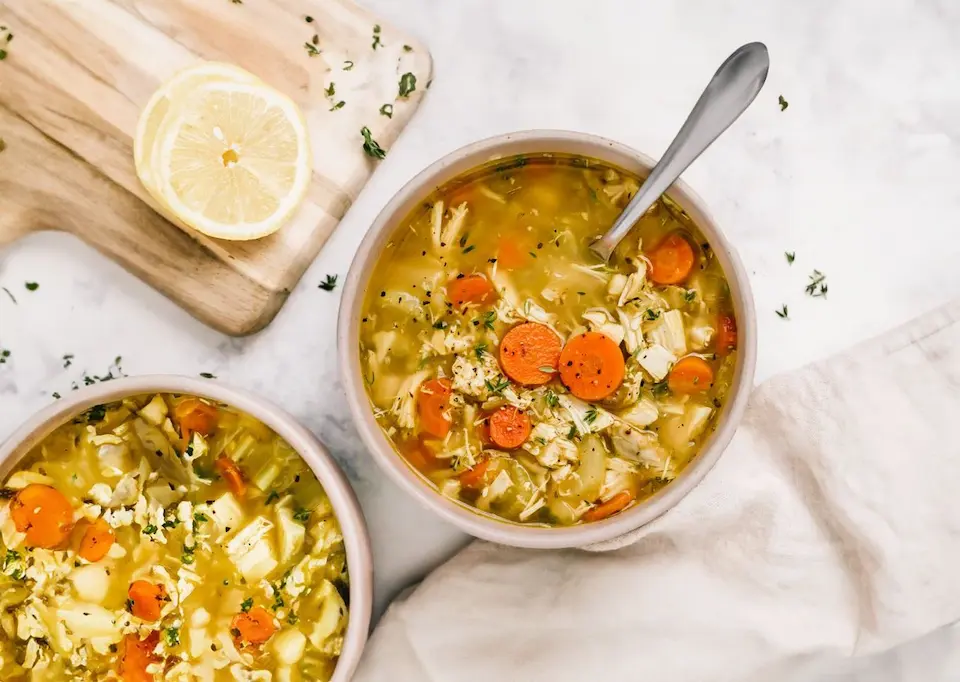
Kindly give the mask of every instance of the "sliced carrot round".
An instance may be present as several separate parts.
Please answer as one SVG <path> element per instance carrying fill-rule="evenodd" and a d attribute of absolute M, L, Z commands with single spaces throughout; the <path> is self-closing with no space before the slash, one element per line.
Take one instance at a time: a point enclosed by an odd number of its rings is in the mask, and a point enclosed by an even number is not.
<path fill-rule="evenodd" d="M 451 427 L 452 421 L 449 408 L 452 391 L 452 385 L 449 379 L 443 378 L 438 378 L 424 382 L 419 388 L 417 403 L 420 426 L 423 431 L 437 438 L 445 438 Z"/>
<path fill-rule="evenodd" d="M 658 284 L 677 284 L 685 280 L 690 274 L 693 269 L 695 262 L 693 249 L 687 239 L 676 232 L 667 237 L 647 255 L 651 265 L 649 275 L 650 279 Z"/>
<path fill-rule="evenodd" d="M 231 631 L 236 641 L 256 645 L 264 643 L 275 633 L 276 627 L 270 613 L 262 607 L 257 606 L 244 613 L 239 613 L 234 616 L 231 623 Z"/>
<path fill-rule="evenodd" d="M 698 393 L 708 390 L 713 383 L 714 373 L 708 362 L 697 356 L 687 356 L 678 361 L 672 368 L 668 376 L 668 386 L 673 393 L 684 395 Z"/>
<path fill-rule="evenodd" d="M 184 441 L 189 443 L 190 435 L 195 432 L 205 436 L 210 434 L 216 426 L 219 414 L 218 408 L 196 398 L 187 398 L 176 405 L 174 409 L 174 417 L 179 427 Z"/>
<path fill-rule="evenodd" d="M 426 474 L 441 468 L 441 464 L 438 460 L 432 449 L 424 442 L 422 438 L 412 438 L 404 441 L 400 443 L 398 448 L 400 452 L 410 465 L 419 471 Z"/>
<path fill-rule="evenodd" d="M 530 249 L 524 247 L 521 242 L 522 237 L 511 234 L 501 237 L 497 253 L 497 261 L 498 267 L 507 270 L 514 270 L 523 267 L 532 259 L 529 253 Z"/>
<path fill-rule="evenodd" d="M 490 470 L 491 460 L 488 458 L 481 460 L 473 467 L 463 472 L 459 475 L 459 481 L 462 486 L 466 488 L 477 489 L 483 487 L 486 483 Z"/>
<path fill-rule="evenodd" d="M 579 399 L 591 401 L 600 400 L 613 394 L 622 383 L 625 373 L 625 362 L 619 346 L 607 335 L 597 332 L 586 332 L 569 339 L 560 356 L 559 369 L 561 381 Z"/>
<path fill-rule="evenodd" d="M 718 355 L 725 356 L 737 348 L 738 339 L 736 321 L 734 317 L 730 315 L 721 315 L 718 321 L 718 328 L 716 336 L 715 348 Z"/>
<path fill-rule="evenodd" d="M 481 274 L 472 274 L 456 278 L 447 284 L 447 298 L 457 309 L 469 304 L 483 304 L 491 302 L 495 299 L 496 295 L 495 289 L 487 277 Z"/>
<path fill-rule="evenodd" d="M 130 612 L 136 617 L 146 621 L 154 622 L 160 619 L 162 608 L 170 599 L 164 585 L 152 583 L 145 580 L 136 580 L 128 587 L 128 597 L 130 601 Z"/>
<path fill-rule="evenodd" d="M 154 682 L 155 678 L 153 674 L 147 672 L 148 666 L 162 659 L 153 652 L 159 643 L 159 631 L 152 631 L 147 637 L 142 640 L 135 634 L 128 634 L 121 640 L 117 672 L 122 682 Z"/>
<path fill-rule="evenodd" d="M 111 526 L 102 518 L 98 518 L 87 526 L 81 540 L 78 552 L 80 557 L 90 562 L 97 562 L 104 558 L 117 538 Z"/>
<path fill-rule="evenodd" d="M 525 322 L 514 327 L 506 333 L 502 340 L 499 353 L 501 366 L 509 378 L 525 386 L 538 386 L 548 383 L 552 378 L 560 359 L 562 342 L 559 336 L 551 329 L 545 325 L 533 322 Z"/>
<path fill-rule="evenodd" d="M 27 546 L 51 549 L 61 546 L 67 539 L 73 527 L 73 507 L 65 496 L 53 487 L 41 484 L 30 484 L 18 492 L 13 499 L 9 509 L 17 531 L 25 533 Z"/>
<path fill-rule="evenodd" d="M 247 485 L 239 466 L 229 457 L 225 455 L 221 455 L 213 462 L 216 469 L 221 476 L 227 483 L 233 493 L 238 497 L 242 497 L 246 494 Z"/>
<path fill-rule="evenodd" d="M 489 417 L 489 435 L 492 442 L 498 447 L 509 450 L 517 448 L 525 442 L 531 431 L 531 423 L 529 418 L 525 413 L 514 406 L 509 405 L 501 407 Z"/>
<path fill-rule="evenodd" d="M 593 522 L 605 519 L 625 509 L 635 499 L 633 493 L 627 489 L 618 493 L 607 501 L 599 504 L 583 514 L 582 520 L 588 522 Z"/>

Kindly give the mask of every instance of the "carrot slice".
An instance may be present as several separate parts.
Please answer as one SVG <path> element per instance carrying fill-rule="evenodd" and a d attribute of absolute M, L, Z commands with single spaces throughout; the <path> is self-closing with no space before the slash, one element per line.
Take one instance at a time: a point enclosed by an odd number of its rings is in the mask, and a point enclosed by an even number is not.
<path fill-rule="evenodd" d="M 718 328 L 715 347 L 718 355 L 725 356 L 737 348 L 738 339 L 736 322 L 735 318 L 729 315 L 721 315 L 718 321 Z"/>
<path fill-rule="evenodd" d="M 244 613 L 238 613 L 233 617 L 230 630 L 236 641 L 256 645 L 266 642 L 274 633 L 277 629 L 270 613 L 262 607 L 257 606 Z"/>
<path fill-rule="evenodd" d="M 147 666 L 162 659 L 153 652 L 159 642 L 159 631 L 152 631 L 147 637 L 142 640 L 135 634 L 127 634 L 121 642 L 117 672 L 123 682 L 154 682 L 155 678 L 153 674 L 147 672 Z"/>
<path fill-rule="evenodd" d="M 560 359 L 562 342 L 559 336 L 547 326 L 533 322 L 525 322 L 514 327 L 506 333 L 502 340 L 499 353 L 501 366 L 508 377 L 525 386 L 538 386 L 548 383 L 552 378 Z"/>
<path fill-rule="evenodd" d="M 450 281 L 447 286 L 447 298 L 457 309 L 469 304 L 484 304 L 493 301 L 496 296 L 495 288 L 483 274 L 473 274 L 459 277 Z"/>
<path fill-rule="evenodd" d="M 588 522 L 593 522 L 605 519 L 623 510 L 635 499 L 633 493 L 627 489 L 618 493 L 607 501 L 599 504 L 582 515 L 582 520 Z"/>
<path fill-rule="evenodd" d="M 136 617 L 146 621 L 154 622 L 159 620 L 163 605 L 170 600 L 165 588 L 162 584 L 155 584 L 145 580 L 136 580 L 128 587 L 128 596 L 130 603 L 130 611 Z"/>
<path fill-rule="evenodd" d="M 116 539 L 116 535 L 110 525 L 102 518 L 98 518 L 87 526 L 81 540 L 78 552 L 80 557 L 90 562 L 96 562 L 104 558 Z"/>
<path fill-rule="evenodd" d="M 489 435 L 492 442 L 499 447 L 505 449 L 515 449 L 524 443 L 530 434 L 531 430 L 531 423 L 529 417 L 515 406 L 509 405 L 502 407 L 491 415 L 489 419 Z"/>
<path fill-rule="evenodd" d="M 418 414 L 422 430 L 431 435 L 438 438 L 444 438 L 450 430 L 452 423 L 452 418 L 449 413 L 449 407 L 452 390 L 452 385 L 449 379 L 439 378 L 424 382 L 420 387 L 418 394 Z"/>
<path fill-rule="evenodd" d="M 693 269 L 695 261 L 694 253 L 690 244 L 684 237 L 677 233 L 672 233 L 647 255 L 651 264 L 649 276 L 652 281 L 659 284 L 677 284 L 685 280 L 690 274 Z"/>
<path fill-rule="evenodd" d="M 10 511 L 17 531 L 25 533 L 25 541 L 28 546 L 50 549 L 61 546 L 67 539 L 73 527 L 73 507 L 65 496 L 53 487 L 41 484 L 30 484 L 18 492 L 11 502 Z"/>
<path fill-rule="evenodd" d="M 586 332 L 569 339 L 560 356 L 559 369 L 561 381 L 577 398 L 590 401 L 599 400 L 610 396 L 618 389 L 624 378 L 625 372 L 625 362 L 619 346 L 607 335 L 597 332 Z"/>
<path fill-rule="evenodd" d="M 490 469 L 491 460 L 488 458 L 479 461 L 475 466 L 463 472 L 459 476 L 459 481 L 463 487 L 475 489 L 481 488 L 486 483 Z"/>
<path fill-rule="evenodd" d="M 684 395 L 698 393 L 708 390 L 712 385 L 714 375 L 711 366 L 703 359 L 697 356 L 687 356 L 678 361 L 671 369 L 668 378 L 668 386 L 673 393 Z"/>
<path fill-rule="evenodd" d="M 210 434 L 216 426 L 219 413 L 216 407 L 195 398 L 189 398 L 178 403 L 174 409 L 174 418 L 178 425 L 185 444 L 189 443 L 191 434 L 196 432 L 206 436 Z"/>
<path fill-rule="evenodd" d="M 214 466 L 227 483 L 233 493 L 238 497 L 244 497 L 247 488 L 247 485 L 239 466 L 229 457 L 225 455 L 220 455 L 214 462 Z"/>
<path fill-rule="evenodd" d="M 498 267 L 507 270 L 513 270 L 518 269 L 526 265 L 531 259 L 529 253 L 530 249 L 525 249 L 521 240 L 514 234 L 502 236 L 499 243 L 497 254 L 497 261 Z"/>
<path fill-rule="evenodd" d="M 441 465 L 434 453 L 421 438 L 414 438 L 401 442 L 399 446 L 400 453 L 406 459 L 408 463 L 421 472 L 426 474 L 441 468 Z"/>

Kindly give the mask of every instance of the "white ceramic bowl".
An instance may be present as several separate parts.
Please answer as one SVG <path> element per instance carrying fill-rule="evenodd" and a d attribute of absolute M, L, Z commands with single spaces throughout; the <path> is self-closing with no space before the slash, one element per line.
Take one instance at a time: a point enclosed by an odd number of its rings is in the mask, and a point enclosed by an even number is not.
<path fill-rule="evenodd" d="M 543 528 L 509 522 L 442 495 L 400 457 L 376 422 L 364 387 L 359 354 L 359 333 L 363 299 L 373 269 L 385 245 L 411 210 L 435 189 L 464 172 L 496 158 L 533 153 L 564 153 L 596 158 L 645 177 L 654 164 L 652 159 L 622 144 L 596 136 L 566 131 L 535 130 L 498 136 L 466 146 L 437 161 L 408 182 L 383 209 L 363 239 L 345 282 L 338 323 L 338 342 L 341 372 L 348 402 L 362 438 L 375 460 L 400 486 L 430 508 L 471 535 L 502 544 L 534 548 L 577 547 L 610 540 L 650 522 L 674 506 L 697 485 L 717 461 L 742 418 L 753 379 L 756 360 L 756 319 L 748 279 L 738 256 L 700 200 L 683 182 L 677 182 L 666 194 L 691 216 L 710 244 L 729 282 L 738 326 L 738 364 L 732 386 L 717 427 L 700 452 L 675 480 L 649 499 L 624 512 L 603 521 L 568 527 Z"/>
<path fill-rule="evenodd" d="M 331 682 L 346 682 L 353 676 L 368 636 L 373 600 L 373 564 L 370 540 L 359 503 L 345 476 L 326 449 L 310 431 L 299 424 L 293 416 L 276 405 L 246 391 L 228 387 L 220 382 L 173 375 L 122 378 L 88 387 L 72 393 L 34 415 L 0 445 L 0 480 L 4 480 L 26 454 L 53 430 L 78 414 L 96 405 L 117 400 L 127 396 L 160 392 L 187 394 L 212 399 L 239 409 L 262 421 L 296 450 L 318 478 L 328 495 L 343 532 L 350 582 L 349 622 L 340 658 Z"/>

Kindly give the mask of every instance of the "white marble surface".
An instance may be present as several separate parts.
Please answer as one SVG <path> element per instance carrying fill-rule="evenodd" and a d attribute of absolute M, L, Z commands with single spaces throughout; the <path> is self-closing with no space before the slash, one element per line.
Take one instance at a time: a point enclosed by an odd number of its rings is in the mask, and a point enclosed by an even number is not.
<path fill-rule="evenodd" d="M 378 607 L 464 541 L 460 535 L 413 504 L 379 474 L 361 448 L 340 395 L 333 345 L 339 293 L 316 288 L 326 273 L 343 276 L 366 227 L 393 192 L 427 163 L 463 144 L 500 132 L 537 127 L 572 128 L 613 137 L 655 156 L 661 153 L 718 63 L 740 43 L 762 39 L 770 49 L 773 70 L 755 106 L 684 176 L 705 200 L 737 246 L 751 276 L 759 313 L 760 355 L 757 380 L 811 361 L 896 325 L 957 295 L 960 290 L 960 232 L 955 227 L 960 199 L 960 5 L 954 0 L 689 0 L 669 2 L 546 0 L 363 0 L 390 21 L 418 34 L 434 53 L 436 74 L 428 98 L 274 323 L 256 337 L 232 340 L 207 329 L 151 290 L 80 243 L 58 234 L 37 235 L 0 251 L 0 284 L 15 294 L 17 305 L 0 291 L 0 347 L 12 352 L 0 369 L 0 437 L 87 373 L 102 374 L 118 354 L 126 374 L 212 372 L 222 381 L 256 390 L 286 406 L 322 437 L 348 471 L 364 503 L 377 553 Z M 858 663 L 831 680 L 955 680 L 960 673 L 957 633 L 947 630 L 876 661 Z M 802 290 L 814 267 L 827 274 L 828 299 L 809 299 Z M 791 320 L 780 320 L 773 311 L 786 302 Z M 783 251 L 796 251 L 796 263 L 787 265 Z M 782 113 L 776 99 L 783 93 L 790 107 Z M 38 281 L 38 291 L 26 291 L 24 281 Z M 65 369 L 62 355 L 73 354 L 73 364 Z"/>

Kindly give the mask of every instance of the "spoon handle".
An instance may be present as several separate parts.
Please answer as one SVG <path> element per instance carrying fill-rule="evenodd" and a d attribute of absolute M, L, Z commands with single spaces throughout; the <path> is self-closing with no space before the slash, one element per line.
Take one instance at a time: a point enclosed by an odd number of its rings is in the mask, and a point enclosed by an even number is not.
<path fill-rule="evenodd" d="M 769 67 L 768 51 L 763 43 L 755 42 L 740 47 L 723 62 L 705 89 L 680 130 L 660 160 L 652 170 L 646 180 L 607 233 L 592 245 L 591 249 L 605 261 L 638 220 L 712 142 L 734 122 L 753 101 L 765 82 Z"/>

